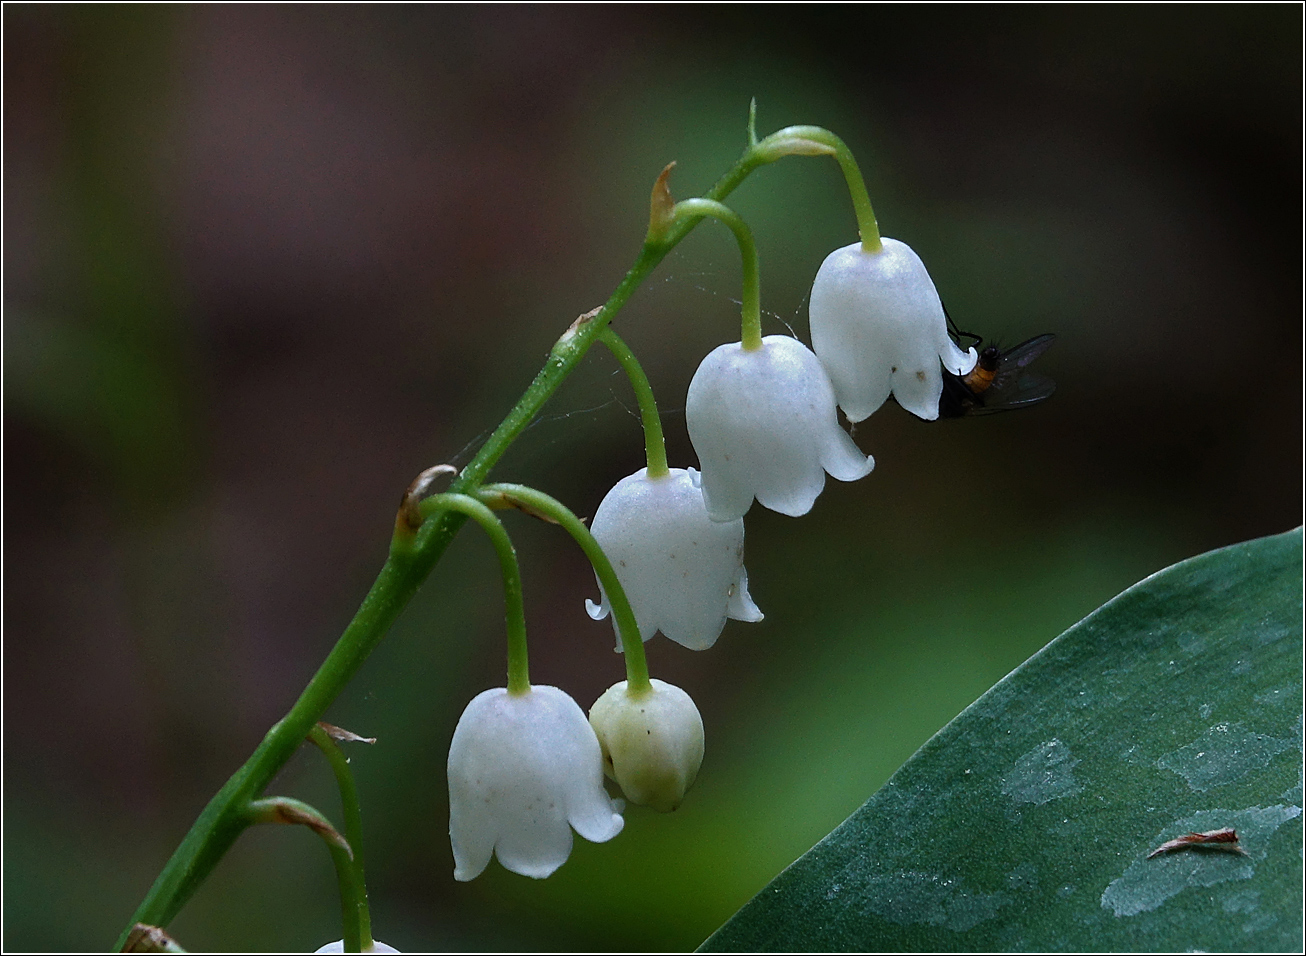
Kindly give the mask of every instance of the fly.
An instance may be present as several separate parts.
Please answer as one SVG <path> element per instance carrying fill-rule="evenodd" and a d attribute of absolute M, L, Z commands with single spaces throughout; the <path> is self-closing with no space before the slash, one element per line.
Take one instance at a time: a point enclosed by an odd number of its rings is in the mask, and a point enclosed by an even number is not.
<path fill-rule="evenodd" d="M 992 345 L 983 348 L 974 367 L 967 373 L 959 375 L 944 369 L 939 411 L 940 417 L 959 417 L 969 415 L 994 413 L 1037 403 L 1049 398 L 1055 390 L 1055 382 L 1044 376 L 1028 371 L 1027 367 L 1053 344 L 1056 335 L 1047 332 L 1009 349 L 1001 350 Z M 982 337 L 958 329 L 944 308 L 953 337 L 973 339 L 974 346 L 981 346 Z"/>

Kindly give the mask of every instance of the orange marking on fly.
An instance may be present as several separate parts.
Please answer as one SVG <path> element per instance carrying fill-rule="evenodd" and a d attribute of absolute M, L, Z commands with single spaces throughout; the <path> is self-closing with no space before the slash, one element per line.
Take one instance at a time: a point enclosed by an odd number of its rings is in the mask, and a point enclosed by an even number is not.
<path fill-rule="evenodd" d="M 998 371 L 1000 355 L 999 350 L 991 346 L 984 349 L 980 354 L 975 365 L 972 370 L 961 377 L 962 383 L 976 395 L 982 394 L 992 385 Z"/>
<path fill-rule="evenodd" d="M 1235 828 L 1223 828 L 1199 833 L 1191 832 L 1162 844 L 1148 855 L 1147 860 L 1168 852 L 1193 847 L 1204 848 L 1236 853 L 1246 856 L 1250 854 L 1241 846 Z"/>

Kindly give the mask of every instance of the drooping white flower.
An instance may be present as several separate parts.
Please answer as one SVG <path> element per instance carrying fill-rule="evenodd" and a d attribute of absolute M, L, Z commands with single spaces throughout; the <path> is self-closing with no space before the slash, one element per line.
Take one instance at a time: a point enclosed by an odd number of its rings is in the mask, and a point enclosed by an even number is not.
<path fill-rule="evenodd" d="M 375 953 L 396 954 L 401 952 L 393 947 L 374 939 L 371 946 L 363 949 L 363 953 Z M 343 939 L 324 945 L 315 951 L 315 953 L 324 954 L 344 953 L 344 944 Z"/>
<path fill-rule="evenodd" d="M 775 334 L 764 337 L 760 348 L 746 351 L 740 342 L 719 346 L 704 359 L 689 385 L 686 409 L 687 427 L 702 468 L 702 489 L 708 513 L 714 521 L 730 521 L 744 516 L 755 497 L 763 506 L 793 517 L 807 513 L 824 487 L 826 473 L 846 482 L 863 477 L 874 468 L 874 458 L 863 455 L 838 423 L 834 390 L 817 356 L 796 339 Z"/>
<path fill-rule="evenodd" d="M 823 262 L 814 281 L 809 304 L 810 325 L 813 347 L 832 380 L 839 405 L 852 423 L 862 421 L 879 408 L 891 393 L 901 406 L 924 420 L 938 418 L 943 366 L 956 375 L 971 371 L 978 357 L 974 347 L 964 353 L 948 335 L 946 317 L 937 291 L 918 255 L 904 243 L 884 237 L 880 252 L 867 253 L 858 242 L 834 251 Z"/>
<path fill-rule="evenodd" d="M 742 519 L 717 523 L 709 518 L 699 484 L 699 474 L 693 469 L 671 469 L 668 475 L 650 478 L 645 468 L 619 481 L 605 496 L 593 518 L 592 533 L 611 562 L 630 603 L 644 642 L 660 630 L 666 637 L 692 650 L 711 648 L 719 636 L 728 618 L 752 623 L 764 618 L 750 596 L 743 562 L 744 530 Z M 590 616 L 597 621 L 610 614 L 609 597 L 600 582 L 601 603 L 585 602 Z M 622 649 L 618 631 L 617 650 Z"/>
<path fill-rule="evenodd" d="M 601 747 L 583 711 L 569 695 L 555 687 L 534 685 L 525 694 L 510 694 L 504 687 L 483 691 L 468 704 L 455 729 L 449 752 L 450 832 L 457 880 L 468 881 L 482 873 L 493 854 L 507 870 L 535 878 L 546 878 L 567 860 L 572 846 L 571 827 L 591 842 L 605 842 L 620 833 L 624 822 L 617 806 L 604 792 Z"/>
<path fill-rule="evenodd" d="M 691 697 L 681 688 L 651 678 L 652 688 L 642 693 L 630 693 L 625 680 L 608 689 L 592 707 L 589 718 L 601 745 L 605 772 L 618 783 L 629 801 L 664 812 L 676 809 L 696 777 L 704 755 L 704 732 L 701 717 Z"/>

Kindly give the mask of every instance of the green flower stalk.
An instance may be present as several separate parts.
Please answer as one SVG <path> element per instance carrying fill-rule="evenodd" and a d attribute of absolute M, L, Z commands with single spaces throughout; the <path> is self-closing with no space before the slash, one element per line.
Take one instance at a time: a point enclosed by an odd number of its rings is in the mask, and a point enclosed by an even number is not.
<path fill-rule="evenodd" d="M 389 556 L 356 613 L 323 663 L 283 718 L 274 724 L 248 759 L 209 801 L 126 925 L 114 948 L 120 950 L 137 924 L 165 928 L 206 879 L 238 837 L 253 822 L 250 809 L 355 674 L 439 560 L 469 515 L 457 508 L 444 508 L 414 528 L 404 515 L 397 527 Z M 694 215 L 650 223 L 649 234 L 630 269 L 601 307 L 582 316 L 557 340 L 539 373 L 468 465 L 454 477 L 448 491 L 453 494 L 473 495 L 515 439 L 526 429 L 651 272 L 692 230 L 701 217 Z M 702 198 L 720 203 L 755 170 L 786 155 L 822 154 L 826 145 L 840 155 L 832 134 L 815 127 L 791 127 L 762 140 L 751 137 L 741 157 Z M 864 240 L 869 233 L 864 219 L 874 225 L 867 201 L 859 215 Z M 525 652 L 519 655 L 524 672 Z"/>
<path fill-rule="evenodd" d="M 345 837 L 352 852 L 347 866 L 336 867 L 341 899 L 343 933 L 342 952 L 368 952 L 373 943 L 362 849 L 362 825 L 360 804 L 349 761 L 335 741 L 332 731 L 341 738 L 361 741 L 365 739 L 319 722 L 309 734 L 309 740 L 324 754 L 336 779 L 340 795 L 345 828 Z"/>
<path fill-rule="evenodd" d="M 505 483 L 485 485 L 479 493 L 481 500 L 495 507 L 515 507 L 559 525 L 571 535 L 590 561 L 599 579 L 612 596 L 615 617 L 625 658 L 628 680 L 632 688 L 642 689 L 649 686 L 648 668 L 638 625 L 624 590 L 609 559 L 590 531 L 570 509 L 549 495 L 524 485 Z"/>

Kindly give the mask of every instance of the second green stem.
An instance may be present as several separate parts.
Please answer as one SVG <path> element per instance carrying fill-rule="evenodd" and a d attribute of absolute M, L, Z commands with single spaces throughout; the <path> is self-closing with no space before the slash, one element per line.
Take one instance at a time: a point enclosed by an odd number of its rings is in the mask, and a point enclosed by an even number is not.
<path fill-rule="evenodd" d="M 601 332 L 599 338 L 612 353 L 627 375 L 635 394 L 645 435 L 647 474 L 650 478 L 664 477 L 669 474 L 664 437 L 656 402 L 648 379 L 631 349 L 610 327 Z"/>
<path fill-rule="evenodd" d="M 676 220 L 696 218 L 708 215 L 725 223 L 733 232 L 740 250 L 742 263 L 741 324 L 741 343 L 744 351 L 756 351 L 762 344 L 760 305 L 760 279 L 759 260 L 754 240 L 750 229 L 737 214 L 719 201 L 703 198 L 692 198 L 677 203 L 674 210 Z"/>
<path fill-rule="evenodd" d="M 342 806 L 345 834 L 353 855 L 345 869 L 337 861 L 337 868 L 340 885 L 343 923 L 343 948 L 345 952 L 362 952 L 370 949 L 372 943 L 370 917 L 366 887 L 362 847 L 362 824 L 359 798 L 348 759 L 341 749 L 321 726 L 317 725 L 309 733 L 309 740 L 318 747 L 327 758 L 337 782 Z"/>
<path fill-rule="evenodd" d="M 483 485 L 478 494 L 486 503 L 516 505 L 553 521 L 569 532 L 589 559 L 607 595 L 622 643 L 627 673 L 628 686 L 632 691 L 641 692 L 651 688 L 643 642 L 637 622 L 624 590 L 607 556 L 584 523 L 568 508 L 552 496 L 524 485 L 505 483 Z"/>

